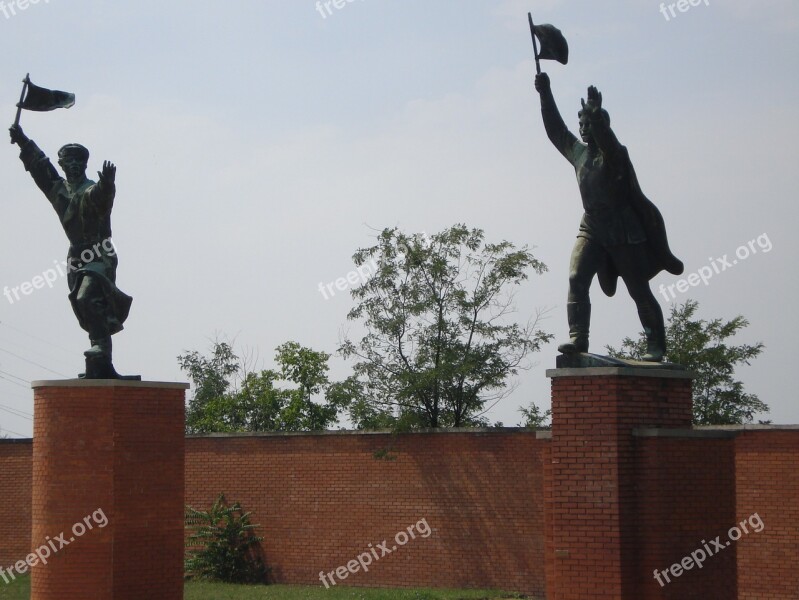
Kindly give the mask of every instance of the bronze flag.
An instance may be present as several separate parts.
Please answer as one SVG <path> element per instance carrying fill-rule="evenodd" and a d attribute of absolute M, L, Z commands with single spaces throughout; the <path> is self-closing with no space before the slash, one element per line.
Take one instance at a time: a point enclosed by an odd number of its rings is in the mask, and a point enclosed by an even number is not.
<path fill-rule="evenodd" d="M 27 88 L 25 96 L 18 106 L 22 109 L 41 112 L 46 111 L 51 111 L 60 108 L 71 108 L 75 103 L 75 95 L 71 93 L 56 90 L 52 90 L 37 86 L 27 79 Z"/>

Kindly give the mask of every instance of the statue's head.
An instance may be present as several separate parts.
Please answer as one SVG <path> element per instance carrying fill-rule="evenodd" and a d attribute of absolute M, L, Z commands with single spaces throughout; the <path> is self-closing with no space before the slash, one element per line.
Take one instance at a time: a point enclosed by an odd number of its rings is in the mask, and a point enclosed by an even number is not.
<path fill-rule="evenodd" d="M 67 181 L 79 181 L 85 178 L 85 172 L 87 167 L 89 155 L 88 149 L 81 145 L 76 143 L 72 143 L 64 146 L 58 151 L 58 162 L 67 177 Z"/>
<path fill-rule="evenodd" d="M 594 140 L 591 134 L 591 125 L 590 118 L 586 111 L 581 110 L 578 112 L 579 124 L 579 132 L 582 139 L 585 143 L 590 143 Z M 601 109 L 601 112 L 607 125 L 610 126 L 610 118 L 608 113 L 605 109 Z"/>

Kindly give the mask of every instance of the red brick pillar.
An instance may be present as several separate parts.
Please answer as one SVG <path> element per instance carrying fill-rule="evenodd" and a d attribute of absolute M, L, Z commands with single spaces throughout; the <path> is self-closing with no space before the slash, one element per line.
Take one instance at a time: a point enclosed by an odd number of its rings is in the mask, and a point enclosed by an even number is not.
<path fill-rule="evenodd" d="M 598 367 L 547 370 L 547 376 L 552 378 L 552 419 L 551 468 L 546 469 L 545 533 L 547 600 L 637 600 L 635 564 L 635 465 L 633 428 L 690 428 L 692 421 L 691 376 L 688 372 L 660 368 Z"/>
<path fill-rule="evenodd" d="M 32 503 L 32 582 L 31 600 L 179 600 L 183 599 L 184 397 L 187 384 L 105 380 L 34 381 L 34 430 Z"/>

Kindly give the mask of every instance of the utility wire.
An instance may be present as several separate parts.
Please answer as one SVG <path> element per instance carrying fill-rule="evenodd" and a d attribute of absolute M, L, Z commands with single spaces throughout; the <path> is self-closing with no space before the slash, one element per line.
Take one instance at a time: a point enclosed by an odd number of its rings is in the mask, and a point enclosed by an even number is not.
<path fill-rule="evenodd" d="M 7 372 L 2 370 L 0 370 L 0 374 L 6 375 L 18 380 L 23 383 L 28 384 L 32 383 L 30 381 Z"/>
<path fill-rule="evenodd" d="M 31 418 L 34 416 L 30 413 L 20 409 L 9 406 L 5 404 L 0 404 L 0 409 L 5 409 L 9 411 L 13 411 L 19 414 L 20 417 Z"/>
<path fill-rule="evenodd" d="M 19 433 L 6 428 L 0 427 L 0 432 L 5 431 L 12 434 L 19 436 L 21 438 L 28 438 L 29 436 L 22 434 Z"/>
<path fill-rule="evenodd" d="M 25 414 L 19 413 L 14 409 L 0 405 L 0 410 L 1 410 L 10 414 L 17 417 L 32 421 L 32 416 L 25 416 Z"/>
<path fill-rule="evenodd" d="M 34 416 L 32 414 L 26 411 L 6 405 L 0 403 L 0 407 L 2 407 L 10 410 L 15 411 L 24 415 L 30 416 Z"/>
<path fill-rule="evenodd" d="M 2 375 L 0 375 L 0 379 L 4 380 L 14 385 L 21 387 L 25 389 L 29 389 L 29 386 L 26 386 L 16 381 L 7 378 Z"/>
<path fill-rule="evenodd" d="M 72 354 L 72 352 L 48 340 L 39 337 L 16 328 L 3 321 L 0 321 L 0 325 L 8 328 L 16 332 L 53 347 L 67 354 Z"/>
<path fill-rule="evenodd" d="M 40 360 L 44 360 L 49 363 L 57 363 L 62 366 L 66 366 L 68 363 L 62 358 L 57 357 L 48 349 L 43 351 L 37 347 L 35 349 L 21 343 L 9 336 L 2 336 L 0 339 L 0 344 L 13 347 L 16 352 L 40 357 Z"/>
<path fill-rule="evenodd" d="M 43 369 L 52 373 L 58 375 L 62 377 L 68 378 L 69 376 L 59 372 L 53 370 L 40 364 L 25 358 L 15 353 L 0 347 L 0 351 L 4 352 L 13 356 L 23 361 Z"/>
<path fill-rule="evenodd" d="M 2 389 L 0 392 L 0 397 L 11 397 L 29 402 L 32 398 L 30 394 L 30 385 L 26 387 L 28 394 L 24 395 L 17 393 L 14 391 L 10 391 L 7 389 Z M 11 383 L 16 383 L 14 382 L 10 382 L 0 376 L 0 382 L 5 381 Z"/>

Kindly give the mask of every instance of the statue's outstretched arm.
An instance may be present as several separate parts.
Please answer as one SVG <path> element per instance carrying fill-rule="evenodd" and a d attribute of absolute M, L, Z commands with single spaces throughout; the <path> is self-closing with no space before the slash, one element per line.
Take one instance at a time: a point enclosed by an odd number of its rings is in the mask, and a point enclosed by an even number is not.
<path fill-rule="evenodd" d="M 20 157 L 26 170 L 30 173 L 38 187 L 49 199 L 55 185 L 60 183 L 62 179 L 51 162 L 40 148 L 36 145 L 34 141 L 27 137 L 19 125 L 13 125 L 10 129 L 11 141 L 20 147 Z"/>
<path fill-rule="evenodd" d="M 569 131 L 559 112 L 551 90 L 549 78 L 546 72 L 536 76 L 535 85 L 540 95 L 542 116 L 546 132 L 550 140 L 558 150 L 570 163 L 574 164 L 576 157 L 576 148 L 580 146 L 577 137 Z"/>

